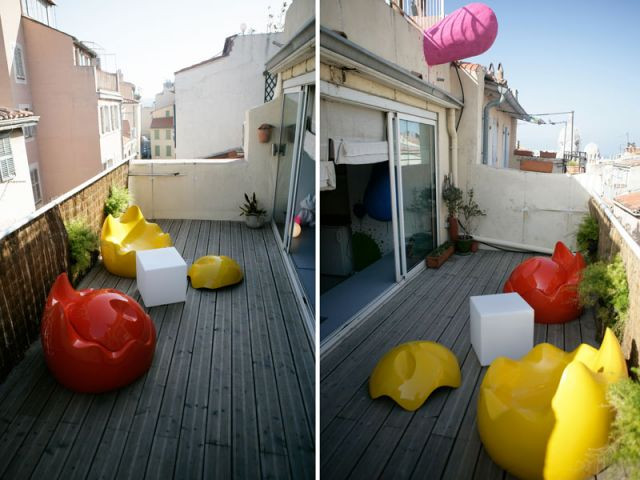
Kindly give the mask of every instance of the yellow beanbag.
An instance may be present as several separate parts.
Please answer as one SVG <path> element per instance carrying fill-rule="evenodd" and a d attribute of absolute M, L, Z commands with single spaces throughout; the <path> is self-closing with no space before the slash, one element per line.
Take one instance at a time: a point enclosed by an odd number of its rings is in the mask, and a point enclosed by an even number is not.
<path fill-rule="evenodd" d="M 459 387 L 461 382 L 461 375 L 457 359 L 453 353 L 445 347 L 437 343 L 429 341 L 414 341 L 397 346 L 385 354 L 373 370 L 369 382 L 369 393 L 373 399 L 386 395 L 390 397 L 406 410 L 413 411 L 419 408 L 436 388 L 443 386 L 447 386 L 455 388 Z"/>
<path fill-rule="evenodd" d="M 118 218 L 108 215 L 103 225 L 101 235 L 101 252 L 104 264 L 108 271 L 118 276 L 136 278 L 136 264 L 135 251 L 140 250 L 146 250 L 173 246 L 169 234 L 163 232 L 157 224 L 146 222 L 138 206 L 132 205 Z"/>
<path fill-rule="evenodd" d="M 239 265 L 232 259 L 226 256 L 215 256 L 211 255 L 201 257 L 194 262 L 188 271 L 188 275 L 191 279 L 191 284 L 193 288 L 202 288 L 215 289 L 227 286 L 241 282 L 243 278 L 243 273 Z"/>
<path fill-rule="evenodd" d="M 518 478 L 527 479 L 570 480 L 587 478 L 597 473 L 604 466 L 598 463 L 598 450 L 607 445 L 613 412 L 606 399 L 606 386 L 628 376 L 625 360 L 615 335 L 608 328 L 599 351 L 584 343 L 572 352 L 567 353 L 549 344 L 539 344 L 520 360 L 516 361 L 502 357 L 495 360 L 488 369 L 479 391 L 477 421 L 480 437 L 490 457 L 499 465 Z"/>

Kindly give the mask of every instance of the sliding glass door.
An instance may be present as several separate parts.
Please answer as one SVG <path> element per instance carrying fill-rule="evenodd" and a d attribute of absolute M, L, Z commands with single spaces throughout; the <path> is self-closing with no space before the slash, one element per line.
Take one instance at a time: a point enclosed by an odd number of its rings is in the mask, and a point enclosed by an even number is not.
<path fill-rule="evenodd" d="M 427 254 L 437 246 L 437 214 L 436 201 L 437 195 L 436 150 L 435 135 L 436 123 L 431 120 L 403 115 L 395 115 L 392 122 L 394 146 L 393 172 L 395 177 L 396 222 L 397 238 L 396 247 L 397 251 L 396 260 L 399 264 L 397 270 L 401 277 L 422 264 Z"/>

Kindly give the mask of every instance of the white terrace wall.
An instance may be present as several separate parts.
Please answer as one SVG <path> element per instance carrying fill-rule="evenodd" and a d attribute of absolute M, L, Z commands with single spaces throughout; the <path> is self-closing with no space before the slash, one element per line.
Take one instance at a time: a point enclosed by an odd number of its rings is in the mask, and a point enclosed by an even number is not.
<path fill-rule="evenodd" d="M 278 126 L 282 105 L 281 96 L 246 113 L 245 128 L 248 133 L 245 137 L 245 158 L 232 160 L 165 160 L 157 162 L 145 160 L 131 162 L 129 184 L 134 200 L 148 218 L 163 218 L 225 220 L 241 221 L 239 206 L 245 202 L 242 194 L 255 192 L 260 205 L 267 210 L 267 217 L 271 216 L 275 186 L 276 158 L 271 155 L 271 143 L 260 144 L 257 139 L 257 129 L 260 124 L 267 123 Z M 272 143 L 279 137 L 279 129 L 275 128 L 272 133 Z"/>
<path fill-rule="evenodd" d="M 498 168 L 484 165 L 469 165 L 468 186 L 473 187 L 477 203 L 488 213 L 479 219 L 476 235 L 479 239 L 509 242 L 533 248 L 537 250 L 550 252 L 558 240 L 575 249 L 575 235 L 579 224 L 588 211 L 589 193 L 574 176 L 561 174 L 550 174 Z"/>

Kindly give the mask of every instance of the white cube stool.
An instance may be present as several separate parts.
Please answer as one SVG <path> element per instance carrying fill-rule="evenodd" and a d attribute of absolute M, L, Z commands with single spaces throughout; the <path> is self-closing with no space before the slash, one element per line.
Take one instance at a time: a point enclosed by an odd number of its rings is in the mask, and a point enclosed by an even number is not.
<path fill-rule="evenodd" d="M 137 286 L 144 303 L 148 307 L 185 301 L 187 286 L 187 264 L 174 247 L 163 248 L 139 251 L 136 252 L 136 270 Z"/>
<path fill-rule="evenodd" d="M 502 356 L 514 359 L 519 359 L 533 348 L 534 334 L 534 310 L 516 293 L 508 293 L 470 297 L 470 331 L 471 343 L 482 366 L 487 366 L 497 357 Z"/>

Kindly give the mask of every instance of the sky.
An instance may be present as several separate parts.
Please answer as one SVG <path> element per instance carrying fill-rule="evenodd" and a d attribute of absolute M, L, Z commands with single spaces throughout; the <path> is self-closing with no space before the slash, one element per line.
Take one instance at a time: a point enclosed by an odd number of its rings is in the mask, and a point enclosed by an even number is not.
<path fill-rule="evenodd" d="M 83 41 L 94 42 L 99 46 L 89 43 L 92 48 L 101 48 L 98 53 L 115 54 L 106 56 L 106 67 L 113 72 L 115 65 L 123 71 L 125 78 L 138 86 L 144 99 L 151 98 L 160 91 L 165 80 L 172 79 L 175 71 L 214 56 L 222 51 L 226 37 L 240 32 L 243 23 L 257 32 L 266 32 L 268 20 L 268 7 L 275 11 L 282 7 L 282 0 L 247 0 L 226 2 L 213 0 L 81 0 L 57 0 L 57 27 Z"/>
<path fill-rule="evenodd" d="M 592 0 L 484 0 L 495 11 L 499 22 L 498 36 L 490 51 L 471 59 L 485 65 L 502 62 L 510 87 L 518 89 L 521 104 L 529 113 L 575 111 L 575 123 L 584 144 L 595 141 L 604 156 L 618 153 L 628 139 L 640 143 L 640 63 L 637 52 L 639 42 L 637 36 L 640 0 L 624 0 L 608 2 Z M 95 42 L 107 52 L 116 54 L 107 58 L 125 73 L 125 78 L 139 86 L 144 98 L 150 98 L 161 89 L 164 79 L 172 79 L 174 71 L 211 57 L 221 51 L 226 37 L 239 32 L 242 22 L 259 32 L 266 31 L 268 7 L 278 11 L 282 0 L 247 0 L 231 2 L 208 0 L 82 0 L 59 0 L 57 12 L 58 27 L 82 40 Z M 562 125 L 542 126 L 520 123 L 518 137 L 525 148 L 555 150 Z M 461 0 L 445 0 L 445 12 L 449 13 L 469 2 Z M 566 116 L 557 116 L 554 120 L 567 120 Z"/>
<path fill-rule="evenodd" d="M 625 145 L 628 131 L 630 141 L 640 142 L 640 62 L 638 52 L 639 38 L 640 1 L 634 0 L 603 1 L 587 0 L 524 1 L 520 0 L 484 0 L 496 13 L 498 21 L 498 35 L 492 47 L 484 54 L 468 60 L 486 65 L 502 63 L 509 86 L 518 90 L 520 102 L 528 113 L 560 112 L 575 110 L 575 126 L 580 132 L 583 147 L 591 141 L 598 145 L 603 156 L 616 154 Z M 555 150 L 562 126 L 539 126 L 519 122 L 518 134 L 522 147 Z M 446 14 L 470 2 L 458 0 L 445 0 Z M 568 116 L 556 116 L 555 120 L 566 120 Z"/>

